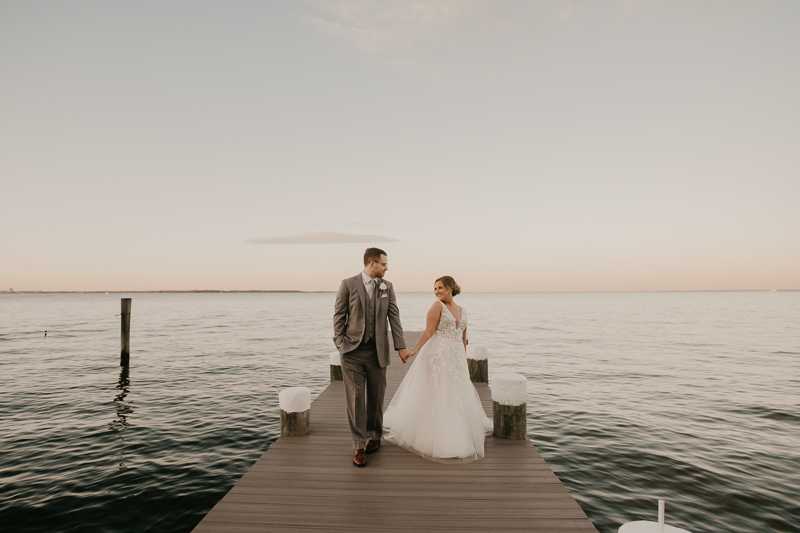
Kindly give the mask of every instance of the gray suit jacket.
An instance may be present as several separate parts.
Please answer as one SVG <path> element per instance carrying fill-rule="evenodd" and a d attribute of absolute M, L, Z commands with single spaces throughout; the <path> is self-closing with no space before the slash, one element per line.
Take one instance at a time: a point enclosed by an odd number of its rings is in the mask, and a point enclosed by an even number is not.
<path fill-rule="evenodd" d="M 363 283 L 361 273 L 353 277 L 342 280 L 335 302 L 333 322 L 334 330 L 333 341 L 341 354 L 347 353 L 355 349 L 362 341 L 365 331 L 365 315 L 367 291 Z M 381 282 L 387 286 L 386 290 L 378 289 L 377 302 L 375 309 L 375 339 L 379 363 L 382 368 L 390 364 L 387 324 L 390 324 L 395 350 L 406 348 L 398 308 L 392 283 L 382 278 Z"/>

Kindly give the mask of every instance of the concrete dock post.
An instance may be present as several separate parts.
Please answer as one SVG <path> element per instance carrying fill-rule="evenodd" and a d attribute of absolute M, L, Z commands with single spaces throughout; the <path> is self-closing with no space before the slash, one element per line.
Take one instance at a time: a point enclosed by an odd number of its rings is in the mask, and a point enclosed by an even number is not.
<path fill-rule="evenodd" d="M 471 382 L 488 383 L 488 351 L 486 347 L 481 345 L 467 345 L 466 352 L 467 359 Z"/>
<path fill-rule="evenodd" d="M 491 389 L 493 402 L 494 437 L 515 440 L 527 439 L 527 379 L 522 374 L 495 374 L 492 379 Z"/>
<path fill-rule="evenodd" d="M 283 389 L 279 394 L 280 417 L 281 423 L 281 436 L 293 437 L 307 435 L 310 430 L 310 419 L 311 393 L 309 388 L 305 387 L 294 387 Z"/>
<path fill-rule="evenodd" d="M 341 356 L 338 351 L 330 352 L 330 382 L 339 381 L 343 381 L 342 369 L 341 364 Z"/>

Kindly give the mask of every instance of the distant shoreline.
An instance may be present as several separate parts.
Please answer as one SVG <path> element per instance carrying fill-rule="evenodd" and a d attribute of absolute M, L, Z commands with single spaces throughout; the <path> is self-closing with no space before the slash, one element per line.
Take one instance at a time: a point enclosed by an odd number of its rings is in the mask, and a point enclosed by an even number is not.
<path fill-rule="evenodd" d="M 12 291 L 14 292 L 5 291 L 0 294 L 129 294 L 152 293 L 334 293 L 337 291 L 311 291 L 289 290 L 144 290 L 126 291 L 114 290 L 112 291 Z"/>
<path fill-rule="evenodd" d="M 191 294 L 195 293 L 202 294 L 227 293 L 281 293 L 304 294 L 334 293 L 338 291 L 267 290 L 146 290 L 126 291 L 114 290 L 112 291 L 3 291 L 0 294 L 162 294 Z M 586 294 L 595 293 L 599 294 L 606 293 L 694 293 L 717 292 L 799 292 L 800 289 L 720 289 L 716 290 L 706 289 L 702 290 L 651 290 L 607 291 L 529 291 L 473 292 L 473 294 Z M 395 291 L 399 293 L 419 294 L 431 291 Z"/>
<path fill-rule="evenodd" d="M 167 293 L 172 294 L 179 293 L 183 294 L 200 293 L 209 293 L 211 294 L 223 292 L 229 292 L 233 293 L 240 292 L 299 292 L 304 293 L 337 292 L 335 291 L 296 291 L 292 290 L 282 291 L 217 291 L 210 289 L 206 290 L 186 291 L 15 291 L 13 292 L 5 291 L 0 294 L 150 294 Z"/>

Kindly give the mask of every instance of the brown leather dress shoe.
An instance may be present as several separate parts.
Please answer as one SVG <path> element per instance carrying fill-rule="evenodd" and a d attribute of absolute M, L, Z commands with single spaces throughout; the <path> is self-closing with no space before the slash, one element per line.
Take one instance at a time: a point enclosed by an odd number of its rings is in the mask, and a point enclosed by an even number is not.
<path fill-rule="evenodd" d="M 358 467 L 362 467 L 366 466 L 366 457 L 364 449 L 356 449 L 354 452 L 353 461 L 354 465 Z"/>
<path fill-rule="evenodd" d="M 381 444 L 379 439 L 378 441 L 369 440 L 365 449 L 365 453 L 372 453 L 379 450 Z"/>

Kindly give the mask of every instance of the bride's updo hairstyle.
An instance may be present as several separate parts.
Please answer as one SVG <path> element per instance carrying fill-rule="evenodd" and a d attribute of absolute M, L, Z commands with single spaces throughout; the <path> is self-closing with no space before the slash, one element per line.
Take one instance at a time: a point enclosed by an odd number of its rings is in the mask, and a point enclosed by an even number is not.
<path fill-rule="evenodd" d="M 442 282 L 446 287 L 452 291 L 452 296 L 454 297 L 460 294 L 461 290 L 460 286 L 456 282 L 453 277 L 449 276 L 444 276 L 435 280 L 435 282 Z"/>

